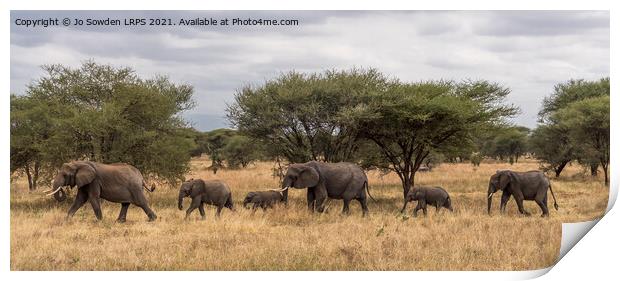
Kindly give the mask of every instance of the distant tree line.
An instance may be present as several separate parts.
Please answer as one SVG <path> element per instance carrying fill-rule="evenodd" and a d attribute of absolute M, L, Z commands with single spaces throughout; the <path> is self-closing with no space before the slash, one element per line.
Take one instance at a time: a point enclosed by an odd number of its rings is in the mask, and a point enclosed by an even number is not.
<path fill-rule="evenodd" d="M 588 167 L 595 173 L 601 166 L 608 184 L 609 146 L 609 78 L 594 81 L 574 80 L 557 85 L 553 94 L 544 101 L 538 127 L 534 129 L 511 125 L 507 120 L 518 113 L 518 108 L 504 101 L 511 90 L 496 83 L 483 80 L 473 81 L 454 81 L 438 80 L 407 82 L 388 77 L 375 69 L 356 69 L 310 73 L 287 72 L 260 85 L 245 86 L 235 93 L 234 100 L 227 108 L 227 117 L 235 129 L 219 129 L 208 132 L 200 132 L 190 127 L 181 117 L 181 113 L 194 107 L 192 86 L 174 83 L 162 76 L 149 79 L 139 78 L 131 68 L 117 68 L 88 61 L 77 68 L 54 65 L 44 66 L 45 75 L 29 85 L 24 95 L 11 95 L 11 172 L 26 173 L 31 189 L 35 189 L 41 179 L 48 179 L 61 164 L 70 160 L 85 159 L 107 163 L 124 162 L 134 165 L 148 176 L 171 183 L 183 179 L 189 168 L 190 157 L 209 156 L 211 170 L 244 168 L 259 160 L 295 163 L 313 160 L 333 162 L 348 161 L 360 164 L 363 168 L 394 172 L 400 177 L 404 194 L 414 185 L 416 172 L 422 167 L 432 168 L 443 162 L 458 162 L 469 161 L 476 167 L 486 158 L 515 163 L 527 155 L 539 158 L 545 169 L 554 170 L 557 177 L 566 165 L 574 161 Z"/>

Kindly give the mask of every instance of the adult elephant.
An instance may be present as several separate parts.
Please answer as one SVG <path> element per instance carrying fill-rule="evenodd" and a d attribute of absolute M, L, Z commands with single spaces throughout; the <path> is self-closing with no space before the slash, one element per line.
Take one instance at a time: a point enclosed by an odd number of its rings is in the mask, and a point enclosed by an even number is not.
<path fill-rule="evenodd" d="M 542 217 L 550 215 L 547 206 L 547 190 L 550 189 L 554 200 L 554 207 L 558 211 L 558 205 L 548 178 L 541 171 L 516 172 L 508 170 L 499 170 L 489 179 L 488 196 L 488 214 L 490 214 L 493 194 L 501 189 L 503 193 L 500 206 L 500 210 L 503 212 L 510 196 L 514 197 L 520 213 L 528 216 L 531 214 L 523 208 L 523 200 L 533 200 L 538 204 L 542 211 Z"/>
<path fill-rule="evenodd" d="M 52 183 L 52 191 L 47 195 L 54 195 L 60 192 L 64 192 L 62 188 L 66 186 L 79 188 L 75 200 L 67 213 L 67 218 L 72 217 L 76 211 L 88 201 L 91 205 L 98 220 L 102 219 L 100 203 L 100 198 L 113 202 L 121 204 L 121 209 L 117 221 L 125 223 L 127 210 L 131 203 L 143 209 L 151 222 L 157 218 L 154 212 L 150 209 L 145 195 L 142 190 L 143 188 L 150 192 L 154 191 L 154 186 L 149 190 L 146 186 L 145 182 L 139 170 L 132 166 L 124 163 L 108 164 L 104 164 L 88 161 L 73 161 L 68 163 L 64 163 Z"/>
<path fill-rule="evenodd" d="M 329 163 L 314 161 L 305 163 L 291 164 L 288 169 L 282 183 L 284 201 L 288 202 L 288 188 L 292 187 L 300 189 L 307 188 L 307 201 L 309 210 L 313 212 L 315 209 L 319 212 L 323 212 L 325 207 L 324 204 L 327 199 L 342 199 L 344 203 L 342 211 L 344 215 L 349 213 L 349 204 L 351 200 L 357 200 L 361 205 L 364 217 L 368 214 L 367 199 L 366 192 L 372 198 L 368 190 L 368 180 L 363 170 L 355 164 L 346 162 L 334 163 Z"/>

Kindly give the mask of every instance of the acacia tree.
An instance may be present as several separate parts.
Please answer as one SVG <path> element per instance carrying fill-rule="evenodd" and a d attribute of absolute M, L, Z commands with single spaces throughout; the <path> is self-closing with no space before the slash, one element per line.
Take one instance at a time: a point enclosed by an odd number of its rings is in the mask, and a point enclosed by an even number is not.
<path fill-rule="evenodd" d="M 56 168 L 64 162 L 79 159 L 87 159 L 105 163 L 124 162 L 134 165 L 146 175 L 150 175 L 172 182 L 182 178 L 183 174 L 189 169 L 189 152 L 193 147 L 194 143 L 191 136 L 186 131 L 187 126 L 179 114 L 195 105 L 192 100 L 193 88 L 188 85 L 172 83 L 167 77 L 156 77 L 152 79 L 141 79 L 131 68 L 117 68 L 88 61 L 76 69 L 60 65 L 43 65 L 44 75 L 28 86 L 25 95 L 12 99 L 12 129 L 11 134 L 12 154 L 16 154 L 25 147 L 32 149 L 45 164 L 40 166 Z M 39 109 L 44 109 L 41 116 L 29 113 Z M 28 139 L 45 141 L 43 142 L 24 142 Z M 29 106 L 19 105 L 28 100 Z"/>
<path fill-rule="evenodd" d="M 520 157 L 526 153 L 528 149 L 527 145 L 529 129 L 524 127 L 511 127 L 503 128 L 497 132 L 492 144 L 493 150 L 491 156 L 498 157 L 503 160 L 507 158 L 510 164 L 516 163 Z"/>
<path fill-rule="evenodd" d="M 516 108 L 502 104 L 509 91 L 508 89 L 485 81 L 455 83 L 443 81 L 434 81 L 414 83 L 401 83 L 394 80 L 385 91 L 369 93 L 365 98 L 365 102 L 347 111 L 345 115 L 349 122 L 350 126 L 354 126 L 361 136 L 374 142 L 381 152 L 382 160 L 390 164 L 388 168 L 395 172 L 401 179 L 404 197 L 414 184 L 417 170 L 432 150 L 440 151 L 462 146 L 471 142 L 472 134 L 484 126 L 502 122 L 504 118 L 516 114 Z"/>
<path fill-rule="evenodd" d="M 559 177 L 564 168 L 575 158 L 575 149 L 570 141 L 567 130 L 556 125 L 540 125 L 535 129 L 533 130 L 529 140 L 531 149 L 536 158 L 543 161 L 542 169 L 547 170 L 551 169 L 555 172 L 555 177 Z"/>
<path fill-rule="evenodd" d="M 341 113 L 344 109 L 354 106 L 361 101 L 360 97 L 371 92 L 380 91 L 385 87 L 386 79 L 376 70 L 353 69 L 348 71 L 328 71 L 317 74 L 303 74 L 295 72 L 286 73 L 257 87 L 246 86 L 236 93 L 234 103 L 227 108 L 227 116 L 233 126 L 237 127 L 241 133 L 259 141 L 266 146 L 272 157 L 283 157 L 290 162 L 303 162 L 314 160 L 334 162 L 351 160 L 358 147 L 358 136 L 356 131 L 342 120 Z"/>
<path fill-rule="evenodd" d="M 537 158 L 541 160 L 548 168 L 552 168 L 558 177 L 564 167 L 573 160 L 577 160 L 581 164 L 589 168 L 592 175 L 596 175 L 600 161 L 598 153 L 592 153 L 591 145 L 587 142 L 579 141 L 575 138 L 577 127 L 573 128 L 559 123 L 567 124 L 564 119 L 569 116 L 557 113 L 571 106 L 575 103 L 600 97 L 609 97 L 610 91 L 609 76 L 596 81 L 574 80 L 570 80 L 564 83 L 557 84 L 554 88 L 554 92 L 543 101 L 543 107 L 539 113 L 539 120 L 540 124 L 538 128 L 533 131 L 531 141 L 534 145 L 532 147 Z M 582 109 L 589 104 L 581 104 Z"/>
<path fill-rule="evenodd" d="M 595 97 L 572 103 L 568 106 L 554 113 L 559 121 L 559 126 L 568 130 L 571 141 L 578 144 L 581 151 L 580 154 L 586 155 L 590 158 L 598 159 L 603 171 L 605 185 L 609 185 L 608 170 L 610 159 L 610 96 L 602 96 L 600 97 Z"/>

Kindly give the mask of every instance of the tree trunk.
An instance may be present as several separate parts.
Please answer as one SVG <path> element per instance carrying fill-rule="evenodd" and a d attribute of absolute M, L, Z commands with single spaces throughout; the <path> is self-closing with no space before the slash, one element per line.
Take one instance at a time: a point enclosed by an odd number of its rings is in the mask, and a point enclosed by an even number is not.
<path fill-rule="evenodd" d="M 40 165 L 38 161 L 35 161 L 34 166 L 34 172 L 32 182 L 32 190 L 36 190 L 38 187 L 39 170 Z"/>
<path fill-rule="evenodd" d="M 597 176 L 598 174 L 598 168 L 599 164 L 597 163 L 592 163 L 591 165 L 590 163 L 590 168 L 591 176 Z"/>
<path fill-rule="evenodd" d="M 604 174 L 604 178 L 605 186 L 609 186 L 608 169 L 609 162 L 601 161 L 602 171 L 603 169 Z"/>
<path fill-rule="evenodd" d="M 567 161 L 568 162 L 564 162 L 560 164 L 557 168 L 554 168 L 555 173 L 555 177 L 558 178 L 565 167 L 569 162 Z"/>
<path fill-rule="evenodd" d="M 35 190 L 33 188 L 33 184 L 32 175 L 30 171 L 30 165 L 28 164 L 24 167 L 27 177 L 29 186 L 29 190 L 31 191 Z"/>
<path fill-rule="evenodd" d="M 413 182 L 411 178 L 407 175 L 403 175 L 404 180 L 403 185 L 403 195 L 405 199 L 408 193 L 411 188 L 412 185 L 413 187 Z"/>

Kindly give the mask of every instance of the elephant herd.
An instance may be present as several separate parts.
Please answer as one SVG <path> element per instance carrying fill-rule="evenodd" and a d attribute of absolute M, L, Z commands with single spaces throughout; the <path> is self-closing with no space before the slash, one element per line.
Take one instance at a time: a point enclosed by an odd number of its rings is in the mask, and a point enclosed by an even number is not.
<path fill-rule="evenodd" d="M 100 199 L 122 204 L 117 222 L 125 222 L 128 205 L 133 204 L 143 209 L 151 222 L 158 218 L 149 205 L 143 190 L 153 192 L 155 187 L 148 188 L 140 171 L 131 165 L 121 163 L 113 164 L 105 164 L 89 161 L 73 161 L 63 164 L 52 183 L 52 189 L 48 195 L 52 195 L 60 201 L 66 198 L 64 187 L 78 187 L 77 195 L 67 214 L 67 218 L 72 217 L 76 211 L 86 203 L 90 203 L 98 220 L 102 219 Z M 242 203 L 247 209 L 251 203 L 253 211 L 260 207 L 264 210 L 280 202 L 287 204 L 289 188 L 307 189 L 307 204 L 310 211 L 324 212 L 327 201 L 331 199 L 343 200 L 342 214 L 349 214 L 349 205 L 352 200 L 358 201 L 361 206 L 363 217 L 368 214 L 367 200 L 370 195 L 367 176 L 360 167 L 352 163 L 330 163 L 311 161 L 306 163 L 290 164 L 282 182 L 282 188 L 264 191 L 249 192 Z M 511 196 L 515 198 L 520 214 L 530 215 L 523 207 L 523 200 L 534 200 L 542 210 L 542 216 L 548 216 L 547 199 L 547 189 L 551 190 L 556 211 L 558 206 L 549 181 L 541 171 L 516 172 L 508 170 L 500 170 L 490 177 L 487 195 L 488 204 L 487 213 L 491 213 L 492 196 L 498 191 L 502 191 L 500 211 L 504 212 L 507 203 Z M 223 181 L 213 180 L 192 179 L 181 184 L 178 199 L 178 208 L 183 211 L 183 200 L 187 197 L 191 198 L 190 206 L 186 211 L 186 219 L 197 208 L 201 216 L 205 218 L 204 204 L 216 206 L 218 217 L 224 207 L 234 211 L 231 189 Z M 406 195 L 401 213 L 405 212 L 408 202 L 417 201 L 417 205 L 413 212 L 415 217 L 420 209 L 426 215 L 428 205 L 435 207 L 437 211 L 443 207 L 453 212 L 452 201 L 447 191 L 440 187 L 414 187 Z"/>

